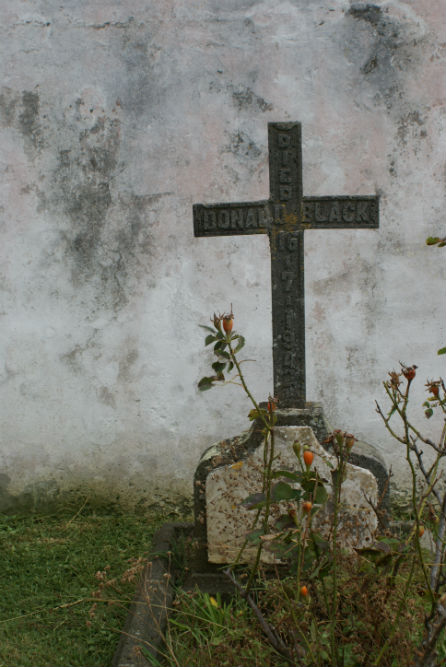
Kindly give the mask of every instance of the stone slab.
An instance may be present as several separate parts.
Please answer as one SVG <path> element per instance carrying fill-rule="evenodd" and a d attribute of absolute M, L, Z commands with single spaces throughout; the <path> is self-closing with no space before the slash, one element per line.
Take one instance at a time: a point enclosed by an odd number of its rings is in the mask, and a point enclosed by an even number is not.
<path fill-rule="evenodd" d="M 263 448 L 261 444 L 244 459 L 214 468 L 208 475 L 206 481 L 206 514 L 208 558 L 210 563 L 228 563 L 236 558 L 248 532 L 252 529 L 255 513 L 241 504 L 248 496 L 262 491 Z M 377 527 L 377 518 L 367 499 L 376 504 L 378 497 L 378 485 L 375 476 L 369 471 L 347 463 L 346 477 L 342 488 L 339 524 L 340 545 L 348 549 L 365 547 L 371 544 Z M 297 460 L 291 447 L 295 441 L 308 448 L 315 454 L 313 465 L 321 477 L 331 498 L 332 484 L 332 472 L 336 467 L 336 458 L 320 444 L 309 426 L 280 426 L 275 428 L 275 451 L 277 456 L 273 469 L 297 470 Z M 332 505 L 330 499 L 313 518 L 313 528 L 328 537 Z M 257 547 L 246 547 L 243 556 L 244 563 L 253 560 Z M 274 554 L 264 549 L 263 561 L 267 563 L 277 562 Z M 277 503 L 271 514 L 271 525 L 284 508 L 283 502 L 280 509 Z"/>

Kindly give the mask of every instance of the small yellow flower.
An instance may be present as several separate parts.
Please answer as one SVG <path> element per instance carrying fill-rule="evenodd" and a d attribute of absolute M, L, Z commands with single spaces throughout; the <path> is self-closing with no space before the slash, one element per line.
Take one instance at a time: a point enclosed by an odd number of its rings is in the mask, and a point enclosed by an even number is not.
<path fill-rule="evenodd" d="M 241 469 L 243 465 L 243 461 L 239 461 L 231 465 L 231 468 L 235 470 L 239 470 Z"/>
<path fill-rule="evenodd" d="M 209 598 L 211 605 L 218 609 L 219 606 L 217 600 L 212 596 L 209 597 Z"/>

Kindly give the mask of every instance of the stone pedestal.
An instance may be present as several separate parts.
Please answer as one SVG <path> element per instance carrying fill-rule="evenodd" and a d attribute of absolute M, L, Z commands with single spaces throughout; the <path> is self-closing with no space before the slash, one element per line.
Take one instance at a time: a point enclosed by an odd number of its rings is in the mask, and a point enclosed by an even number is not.
<path fill-rule="evenodd" d="M 262 425 L 256 421 L 249 430 L 236 437 L 214 444 L 204 452 L 195 474 L 195 534 L 202 549 L 202 567 L 209 563 L 220 564 L 230 562 L 236 557 L 240 547 L 251 527 L 255 514 L 240 504 L 246 497 L 261 490 L 262 478 L 263 444 Z M 370 446 L 355 442 L 343 489 L 340 525 L 344 548 L 363 547 L 371 543 L 377 524 L 376 516 L 366 498 L 375 503 L 386 491 L 387 473 L 383 462 Z M 323 443 L 330 430 L 325 420 L 321 406 L 316 404 L 307 404 L 307 408 L 278 410 L 275 432 L 276 469 L 296 469 L 297 460 L 291 448 L 295 440 L 312 450 L 315 455 L 313 465 L 325 481 L 329 493 L 332 485 L 331 471 L 335 466 L 335 457 L 323 447 Z M 314 520 L 316 529 L 323 534 L 329 523 L 330 500 L 326 507 L 317 514 Z M 265 550 L 264 562 L 274 562 L 274 556 Z M 244 551 L 244 560 L 250 560 L 253 549 Z"/>

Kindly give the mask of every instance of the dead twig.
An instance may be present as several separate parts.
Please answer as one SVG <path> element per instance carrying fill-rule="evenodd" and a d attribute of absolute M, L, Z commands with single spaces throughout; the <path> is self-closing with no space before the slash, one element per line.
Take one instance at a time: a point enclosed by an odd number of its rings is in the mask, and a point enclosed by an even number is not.
<path fill-rule="evenodd" d="M 274 649 L 284 656 L 291 665 L 295 665 L 295 660 L 282 640 L 273 627 L 267 622 L 262 613 L 252 598 L 238 582 L 230 570 L 226 569 L 224 573 L 238 590 L 240 594 L 248 603 L 255 615 L 261 627 Z M 301 647 L 297 647 L 299 650 L 299 657 L 303 657 L 305 653 Z"/>

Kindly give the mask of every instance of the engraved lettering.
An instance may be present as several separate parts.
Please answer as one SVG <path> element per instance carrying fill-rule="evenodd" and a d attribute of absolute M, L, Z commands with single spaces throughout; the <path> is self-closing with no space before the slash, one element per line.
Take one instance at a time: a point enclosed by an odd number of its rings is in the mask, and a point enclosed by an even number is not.
<path fill-rule="evenodd" d="M 293 234 L 288 236 L 288 248 L 290 251 L 294 251 L 298 248 L 299 242 L 299 238 L 297 234 Z"/>
<path fill-rule="evenodd" d="M 283 150 L 281 151 L 282 165 L 286 165 L 290 164 L 293 155 L 292 151 L 288 150 Z"/>
<path fill-rule="evenodd" d="M 268 212 L 264 209 L 260 209 L 258 213 L 258 223 L 259 227 L 264 228 L 266 228 L 270 226 L 271 220 Z"/>
<path fill-rule="evenodd" d="M 290 135 L 282 133 L 278 133 L 278 145 L 280 148 L 284 148 L 289 147 L 291 143 L 291 139 Z"/>
<path fill-rule="evenodd" d="M 245 223 L 246 228 L 257 227 L 257 222 L 255 213 L 256 213 L 255 209 L 249 208 L 248 211 Z"/>
<path fill-rule="evenodd" d="M 221 229 L 229 229 L 230 221 L 230 215 L 228 210 L 222 210 L 218 212 L 218 228 Z"/>
<path fill-rule="evenodd" d="M 357 217 L 357 221 L 367 221 L 369 220 L 368 211 L 368 205 L 367 207 L 368 202 L 364 201 L 360 202 L 358 202 L 356 217 Z"/>
<path fill-rule="evenodd" d="M 341 216 L 338 202 L 334 202 L 336 203 L 333 203 L 331 208 L 329 218 L 329 222 L 341 222 Z"/>
<path fill-rule="evenodd" d="M 354 202 L 348 202 L 344 204 L 343 209 L 342 216 L 344 221 L 348 223 L 350 223 L 354 222 L 355 216 L 355 206 Z"/>
<path fill-rule="evenodd" d="M 286 286 L 285 284 L 284 289 L 287 293 L 288 292 L 290 291 L 292 286 L 294 275 L 295 274 L 291 271 L 282 271 L 281 276 L 282 281 L 286 281 Z"/>
<path fill-rule="evenodd" d="M 207 211 L 205 210 L 203 214 L 203 225 L 205 230 L 207 231 L 216 229 L 216 215 L 214 211 Z"/>
<path fill-rule="evenodd" d="M 284 366 L 286 367 L 287 371 L 287 372 L 291 372 L 295 366 L 295 352 L 287 351 L 284 355 Z"/>
<path fill-rule="evenodd" d="M 281 185 L 279 188 L 279 196 L 280 200 L 285 201 L 287 201 L 291 199 L 292 195 L 292 187 L 290 186 Z"/>
<path fill-rule="evenodd" d="M 243 209 L 231 209 L 231 229 L 235 230 L 236 229 L 238 228 L 243 230 L 244 228 L 243 215 Z"/>
<path fill-rule="evenodd" d="M 308 223 L 312 222 L 313 221 L 314 211 L 314 206 L 313 202 L 304 202 L 303 205 L 303 222 Z"/>
<path fill-rule="evenodd" d="M 291 172 L 289 168 L 281 168 L 279 171 L 279 179 L 280 183 L 285 184 L 291 183 Z"/>
<path fill-rule="evenodd" d="M 279 204 L 274 204 L 273 209 L 274 207 L 274 220 L 275 224 L 283 224 L 282 211 L 282 206 Z"/>
<path fill-rule="evenodd" d="M 315 218 L 316 222 L 327 222 L 327 216 L 325 211 L 324 213 L 323 205 L 318 202 L 316 202 L 315 207 Z"/>
<path fill-rule="evenodd" d="M 294 335 L 293 331 L 288 329 L 289 330 L 285 330 L 282 336 L 283 346 L 288 350 L 292 349 L 294 346 Z"/>

